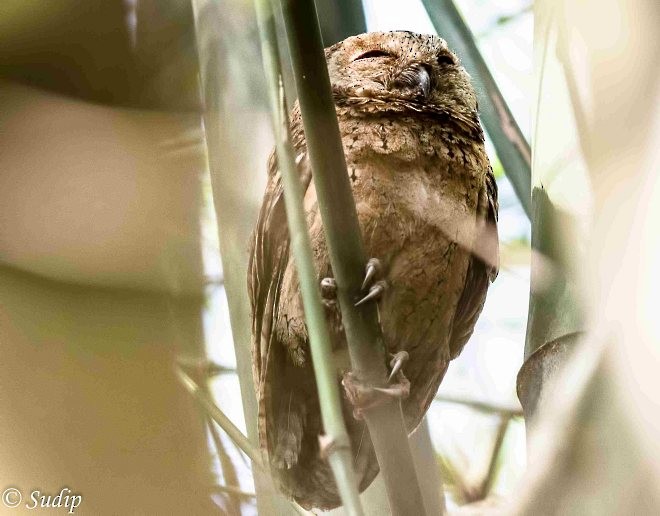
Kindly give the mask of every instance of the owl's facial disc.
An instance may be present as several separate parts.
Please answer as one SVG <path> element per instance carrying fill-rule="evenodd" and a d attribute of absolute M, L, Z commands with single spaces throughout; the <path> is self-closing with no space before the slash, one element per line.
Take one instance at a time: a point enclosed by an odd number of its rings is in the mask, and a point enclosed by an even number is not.
<path fill-rule="evenodd" d="M 442 38 L 430 35 L 421 35 L 403 31 L 370 33 L 351 37 L 325 50 L 335 101 L 338 106 L 351 108 L 346 113 L 374 114 L 379 113 L 417 113 L 453 115 L 457 118 L 475 120 L 477 115 L 477 100 L 468 75 Z"/>

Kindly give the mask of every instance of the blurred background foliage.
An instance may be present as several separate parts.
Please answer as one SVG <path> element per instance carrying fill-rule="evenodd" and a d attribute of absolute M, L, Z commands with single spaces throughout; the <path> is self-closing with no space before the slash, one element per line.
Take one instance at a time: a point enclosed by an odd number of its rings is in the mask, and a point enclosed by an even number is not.
<path fill-rule="evenodd" d="M 245 284 L 247 241 L 264 190 L 266 162 L 272 143 L 252 0 L 58 0 L 5 0 L 0 5 L 0 404 L 0 485 L 58 493 L 64 484 L 83 495 L 82 511 L 91 514 L 255 514 L 289 514 L 298 510 L 278 496 L 231 439 L 200 411 L 172 371 L 180 365 L 255 445 L 256 439 Z M 488 513 L 508 497 L 510 514 L 658 514 L 659 508 L 657 377 L 658 351 L 657 296 L 660 286 L 658 155 L 660 90 L 658 63 L 660 9 L 654 0 L 455 0 L 524 135 L 533 143 L 534 184 L 557 213 L 570 215 L 570 233 L 562 223 L 549 227 L 566 237 L 553 257 L 573 284 L 558 290 L 552 264 L 530 249 L 530 225 L 490 143 L 489 154 L 499 183 L 502 266 L 470 344 L 452 365 L 424 424 L 411 440 L 431 493 L 443 478 L 449 511 Z M 573 294 L 593 327 L 565 375 L 548 389 L 548 407 L 528 450 L 514 383 L 523 360 L 531 262 L 535 263 L 534 295 L 547 289 L 553 296 L 551 322 L 573 309 L 562 301 L 564 293 Z M 434 32 L 421 0 L 317 1 L 327 39 L 336 40 L 362 29 Z M 378 482 L 363 495 L 373 513 L 382 513 L 384 494 Z M 552 336 L 545 325 L 529 342 L 528 354 Z M 351 13 L 347 25 L 337 13 Z"/>

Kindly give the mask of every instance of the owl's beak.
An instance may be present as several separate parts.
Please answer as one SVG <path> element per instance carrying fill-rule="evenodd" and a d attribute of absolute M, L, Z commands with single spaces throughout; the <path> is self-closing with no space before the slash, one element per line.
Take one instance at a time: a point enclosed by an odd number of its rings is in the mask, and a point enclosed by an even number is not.
<path fill-rule="evenodd" d="M 393 87 L 408 88 L 418 91 L 424 99 L 428 98 L 431 90 L 431 78 L 428 70 L 426 66 L 418 64 L 415 64 L 399 72 L 390 82 L 389 90 Z"/>
<path fill-rule="evenodd" d="M 431 78 L 429 73 L 426 67 L 422 66 L 419 67 L 418 78 L 419 86 L 423 96 L 425 99 L 429 96 L 431 88 Z"/>

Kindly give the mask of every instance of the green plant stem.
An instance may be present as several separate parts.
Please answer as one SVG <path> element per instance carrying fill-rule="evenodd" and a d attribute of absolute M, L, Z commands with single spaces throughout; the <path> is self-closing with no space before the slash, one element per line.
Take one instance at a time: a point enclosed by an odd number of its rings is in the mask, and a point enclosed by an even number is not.
<path fill-rule="evenodd" d="M 255 4 L 262 46 L 262 55 L 269 93 L 269 98 L 275 135 L 278 164 L 282 177 L 287 218 L 293 255 L 299 280 L 320 404 L 324 430 L 330 444 L 327 449 L 328 459 L 334 475 L 343 504 L 349 514 L 359 516 L 363 514 L 352 463 L 350 442 L 343 417 L 337 379 L 332 352 L 332 346 L 319 290 L 318 277 L 314 264 L 312 250 L 303 203 L 303 194 L 289 133 L 288 114 L 282 83 L 281 70 L 274 18 L 270 0 L 255 0 Z"/>
<path fill-rule="evenodd" d="M 254 152 L 255 137 L 236 138 L 236 128 L 243 124 L 258 126 L 263 118 L 262 106 L 255 104 L 254 90 L 245 85 L 261 86 L 256 76 L 253 56 L 258 52 L 258 43 L 251 35 L 253 30 L 250 23 L 241 23 L 252 11 L 252 6 L 241 1 L 192 0 L 195 23 L 196 54 L 199 62 L 199 82 L 204 104 L 203 121 L 214 208 L 217 215 L 218 231 L 223 272 L 232 271 L 222 278 L 226 293 L 242 405 L 248 437 L 254 449 L 258 449 L 257 401 L 254 388 L 250 348 L 251 332 L 248 292 L 246 285 L 248 256 L 243 243 L 252 235 L 261 194 L 254 189 L 246 189 L 245 184 L 257 180 L 258 174 L 249 153 Z M 291 512 L 291 503 L 276 492 L 268 474 L 254 466 L 253 473 L 259 514 Z M 231 62 L 241 62 L 242 66 L 229 69 Z"/>
<path fill-rule="evenodd" d="M 281 3 L 295 79 L 316 192 L 326 237 L 333 272 L 337 285 L 338 295 L 352 366 L 358 379 L 368 385 L 386 385 L 387 374 L 385 354 L 375 303 L 368 303 L 359 308 L 353 306 L 359 297 L 366 263 L 365 253 L 345 161 L 318 22 L 318 18 L 313 0 L 288 0 Z M 409 446 L 399 400 L 392 400 L 365 412 L 365 418 L 376 453 L 388 494 L 392 515 L 424 515 L 424 507 Z"/>
<path fill-rule="evenodd" d="M 494 144 L 497 154 L 510 181 L 528 217 L 531 217 L 531 149 L 512 115 L 496 83 L 477 46 L 473 35 L 452 0 L 422 0 L 429 16 L 437 32 L 460 57 L 465 68 L 486 93 L 485 97 L 480 96 L 480 115 L 487 132 Z"/>

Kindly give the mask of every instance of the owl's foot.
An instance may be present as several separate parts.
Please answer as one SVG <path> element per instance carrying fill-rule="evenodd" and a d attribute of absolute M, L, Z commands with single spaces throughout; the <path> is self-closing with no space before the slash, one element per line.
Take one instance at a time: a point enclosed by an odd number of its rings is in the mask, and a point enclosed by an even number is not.
<path fill-rule="evenodd" d="M 393 397 L 403 399 L 408 397 L 410 390 L 410 383 L 401 370 L 402 366 L 408 358 L 408 352 L 402 351 L 393 355 L 390 364 L 392 369 L 386 387 L 377 387 L 366 384 L 357 378 L 353 372 L 347 372 L 343 377 L 342 381 L 347 397 L 353 406 L 353 414 L 356 419 L 362 419 L 364 411 L 382 404 Z"/>
<path fill-rule="evenodd" d="M 365 273 L 365 277 L 361 288 L 363 291 L 368 289 L 368 293 L 361 299 L 355 303 L 355 306 L 359 306 L 369 301 L 378 300 L 388 287 L 388 283 L 382 277 L 382 263 L 376 258 L 370 258 L 367 263 Z"/>
<path fill-rule="evenodd" d="M 328 308 L 332 308 L 336 307 L 337 303 L 337 287 L 335 279 L 331 277 L 326 277 L 321 280 L 320 285 L 321 298 L 324 305 Z"/>

